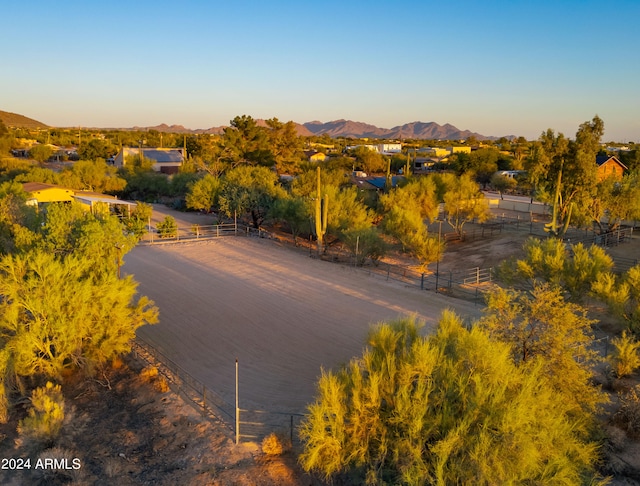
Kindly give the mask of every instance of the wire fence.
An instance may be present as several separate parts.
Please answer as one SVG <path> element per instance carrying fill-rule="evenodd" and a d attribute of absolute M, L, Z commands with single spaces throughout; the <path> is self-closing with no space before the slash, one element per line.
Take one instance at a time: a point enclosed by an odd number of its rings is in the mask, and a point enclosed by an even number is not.
<path fill-rule="evenodd" d="M 132 354 L 136 357 L 155 367 L 168 381 L 174 385 L 189 404 L 203 416 L 217 424 L 221 424 L 228 433 L 234 435 L 237 440 L 260 441 L 273 432 L 283 438 L 288 438 L 293 445 L 299 445 L 299 439 L 296 431 L 305 414 L 293 412 L 245 409 L 237 408 L 226 401 L 223 397 L 194 377 L 177 363 L 150 344 L 138 336 L 132 346 Z"/>

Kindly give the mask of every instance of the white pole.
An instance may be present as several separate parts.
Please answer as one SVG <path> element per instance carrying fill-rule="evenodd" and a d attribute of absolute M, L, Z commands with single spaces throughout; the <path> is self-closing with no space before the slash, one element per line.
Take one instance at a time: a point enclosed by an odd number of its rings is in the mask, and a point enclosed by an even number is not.
<path fill-rule="evenodd" d="M 239 429 L 240 417 L 239 400 L 239 396 L 238 389 L 239 391 L 238 380 L 238 360 L 236 357 L 235 366 L 235 400 L 236 404 L 235 423 L 235 442 L 237 446 L 239 443 L 239 438 L 240 434 Z"/>

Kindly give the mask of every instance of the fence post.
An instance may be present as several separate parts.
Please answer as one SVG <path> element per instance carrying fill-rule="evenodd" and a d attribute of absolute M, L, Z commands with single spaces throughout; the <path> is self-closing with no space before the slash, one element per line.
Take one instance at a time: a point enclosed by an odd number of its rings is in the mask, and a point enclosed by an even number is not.
<path fill-rule="evenodd" d="M 480 271 L 479 267 L 476 267 L 476 285 L 479 285 L 480 281 Z"/>
<path fill-rule="evenodd" d="M 390 274 L 390 264 L 388 264 L 387 275 L 387 281 L 389 280 Z"/>
<path fill-rule="evenodd" d="M 239 432 L 240 416 L 239 402 L 238 391 L 238 360 L 236 357 L 235 366 L 235 425 L 235 444 L 237 445 L 239 444 L 240 430 Z"/>
<path fill-rule="evenodd" d="M 421 290 L 424 290 L 424 271 L 421 276 L 421 287 L 420 285 Z"/>
<path fill-rule="evenodd" d="M 206 417 L 206 388 L 204 384 L 203 383 L 202 398 L 202 412 L 203 418 Z"/>
<path fill-rule="evenodd" d="M 292 445 L 293 443 L 293 415 L 290 415 L 290 439 Z"/>

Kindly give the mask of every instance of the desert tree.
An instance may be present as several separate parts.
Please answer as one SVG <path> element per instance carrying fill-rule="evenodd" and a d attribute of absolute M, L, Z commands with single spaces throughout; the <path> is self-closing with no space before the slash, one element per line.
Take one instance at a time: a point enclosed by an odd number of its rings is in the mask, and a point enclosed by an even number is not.
<path fill-rule="evenodd" d="M 566 246 L 561 240 L 554 238 L 545 239 L 529 238 L 523 246 L 525 256 L 519 259 L 508 259 L 498 267 L 498 276 L 508 284 L 525 285 L 530 289 L 534 284 L 546 282 L 563 290 L 569 299 L 578 302 L 584 299 L 590 293 L 593 283 L 597 281 L 601 275 L 610 271 L 613 266 L 613 261 L 603 248 L 595 245 L 585 246 L 581 243 Z"/>
<path fill-rule="evenodd" d="M 53 154 L 53 150 L 50 146 L 42 144 L 37 144 L 32 147 L 28 152 L 29 156 L 30 157 L 40 163 L 46 162 Z"/>
<path fill-rule="evenodd" d="M 490 183 L 492 187 L 500 193 L 501 200 L 503 197 L 503 192 L 514 189 L 517 186 L 517 182 L 514 178 L 506 176 L 496 171 L 490 178 Z"/>
<path fill-rule="evenodd" d="M 561 289 L 547 284 L 538 284 L 530 291 L 520 291 L 495 287 L 487 293 L 487 307 L 480 324 L 493 337 L 510 345 L 514 361 L 526 367 L 532 362 L 539 361 L 556 393 L 564 395 L 568 407 L 585 420 L 596 412 L 599 405 L 605 401 L 604 395 L 590 383 L 594 374 L 594 366 L 599 360 L 597 353 L 590 347 L 593 340 L 592 327 L 594 321 L 588 318 L 586 309 L 574 303 L 568 302 L 564 299 Z"/>
<path fill-rule="evenodd" d="M 274 155 L 269 146 L 269 142 L 268 129 L 258 125 L 256 121 L 251 116 L 245 115 L 240 116 L 236 116 L 230 123 L 229 127 L 224 128 L 220 142 L 221 150 L 221 160 L 233 168 L 243 164 L 254 165 L 260 165 L 268 167 L 272 166 L 274 162 Z"/>
<path fill-rule="evenodd" d="M 426 222 L 435 220 L 438 213 L 438 205 L 436 187 L 432 179 L 423 177 L 409 180 L 407 184 L 397 187 L 380 197 L 380 205 L 384 216 L 381 225 L 385 232 L 394 237 L 401 243 L 403 250 L 410 253 L 419 260 L 423 272 L 429 263 L 436 261 L 443 254 L 443 246 L 438 238 L 428 233 Z"/>
<path fill-rule="evenodd" d="M 533 146 L 526 165 L 530 181 L 535 188 L 537 197 L 553 206 L 552 220 L 547 229 L 552 236 L 564 236 L 572 220 L 572 214 L 582 210 L 593 196 L 597 183 L 597 168 L 595 159 L 600 149 L 599 143 L 604 131 L 604 122 L 596 115 L 593 119 L 580 125 L 574 141 L 565 138 L 563 134 L 556 134 L 551 128 L 544 132 Z"/>
<path fill-rule="evenodd" d="M 309 407 L 300 429 L 304 447 L 300 460 L 305 470 L 320 472 L 327 480 L 342 475 L 342 479 L 361 484 L 580 484 L 594 477 L 593 469 L 598 446 L 590 441 L 581 423 L 575 419 L 566 397 L 554 390 L 540 361 L 524 367 L 514 363 L 509 345 L 492 339 L 479 326 L 467 330 L 455 314 L 445 311 L 434 334 L 423 337 L 414 319 L 406 318 L 376 326 L 370 332 L 364 354 L 336 371 L 322 371 L 318 384 L 316 400 Z"/>
<path fill-rule="evenodd" d="M 466 173 L 458 177 L 450 173 L 437 174 L 433 176 L 444 204 L 444 219 L 459 236 L 464 237 L 463 228 L 465 224 L 472 221 L 476 221 L 481 223 L 489 219 L 490 215 L 488 203 L 478 185 L 473 179 L 470 174 Z"/>
<path fill-rule="evenodd" d="M 296 174 L 300 172 L 300 164 L 303 159 L 303 140 L 297 133 L 295 124 L 292 120 L 284 123 L 274 117 L 265 121 L 268 128 L 268 135 L 270 150 L 272 153 L 277 173 Z"/>
<path fill-rule="evenodd" d="M 634 334 L 640 334 L 640 265 L 636 265 L 630 269 L 621 276 L 617 276 L 611 272 L 605 272 L 601 273 L 593 284 L 591 289 L 594 295 L 606 303 L 613 314 L 622 320 Z"/>
<path fill-rule="evenodd" d="M 188 190 L 185 198 L 186 206 L 191 209 L 209 212 L 212 208 L 217 206 L 219 197 L 222 191 L 222 183 L 221 179 L 212 175 L 207 173 L 201 178 L 193 182 L 188 186 Z"/>
<path fill-rule="evenodd" d="M 310 230 L 310 211 L 307 203 L 301 198 L 289 196 L 276 199 L 271 209 L 270 216 L 275 220 L 285 222 L 288 226 L 291 232 L 295 245 L 299 244 L 296 240 L 305 227 Z"/>
<path fill-rule="evenodd" d="M 367 228 L 347 230 L 343 232 L 342 238 L 345 245 L 354 256 L 356 265 L 362 266 L 369 259 L 375 263 L 386 254 L 388 246 L 375 226 L 372 226 Z"/>
<path fill-rule="evenodd" d="M 60 255 L 37 249 L 18 255 L 7 255 L 0 260 L 0 379 L 0 408 L 6 413 L 11 389 L 15 389 L 24 394 L 29 381 L 41 377 L 61 380 L 65 370 L 80 370 L 91 374 L 120 354 L 128 352 L 137 327 L 157 322 L 157 310 L 149 299 L 136 296 L 137 284 L 130 275 L 120 280 L 115 272 L 96 272 L 94 268 L 102 262 L 79 254 Z"/>
<path fill-rule="evenodd" d="M 103 159 L 95 160 L 81 160 L 74 163 L 70 168 L 63 170 L 60 174 L 60 179 L 61 185 L 74 189 L 99 192 L 100 193 L 112 193 L 119 192 L 125 189 L 127 182 L 124 178 L 118 176 L 117 169 L 113 166 L 107 165 Z"/>
<path fill-rule="evenodd" d="M 277 198 L 285 196 L 285 191 L 279 184 L 277 175 L 267 167 L 243 165 L 228 171 L 223 179 L 223 183 L 219 198 L 220 209 L 230 217 L 236 215 L 250 214 L 254 227 L 258 229 L 267 215 L 272 205 Z"/>

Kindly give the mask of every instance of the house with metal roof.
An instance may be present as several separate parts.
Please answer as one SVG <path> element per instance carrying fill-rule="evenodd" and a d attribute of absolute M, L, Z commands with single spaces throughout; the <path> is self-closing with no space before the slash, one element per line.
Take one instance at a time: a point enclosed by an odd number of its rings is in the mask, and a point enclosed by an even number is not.
<path fill-rule="evenodd" d="M 124 167 L 131 158 L 135 157 L 139 157 L 141 150 L 143 159 L 148 159 L 154 162 L 152 167 L 154 171 L 170 174 L 177 173 L 180 166 L 184 163 L 185 157 L 185 152 L 183 148 L 158 148 L 144 147 L 140 148 L 136 147 L 123 147 L 119 152 L 114 159 L 114 165 L 119 168 Z"/>
<path fill-rule="evenodd" d="M 107 195 L 88 191 L 77 191 L 59 186 L 35 182 L 30 182 L 22 184 L 24 190 L 28 196 L 26 203 L 32 206 L 40 207 L 49 203 L 60 202 L 65 202 L 69 203 L 74 201 L 79 203 L 88 211 L 95 212 L 100 206 L 104 207 L 119 206 L 126 206 L 128 213 L 137 203 L 121 200 L 114 196 Z"/>
<path fill-rule="evenodd" d="M 33 206 L 38 206 L 39 204 L 55 202 L 69 202 L 73 201 L 74 190 L 69 189 L 54 185 L 37 182 L 22 183 L 23 189 L 28 195 L 26 203 Z"/>

